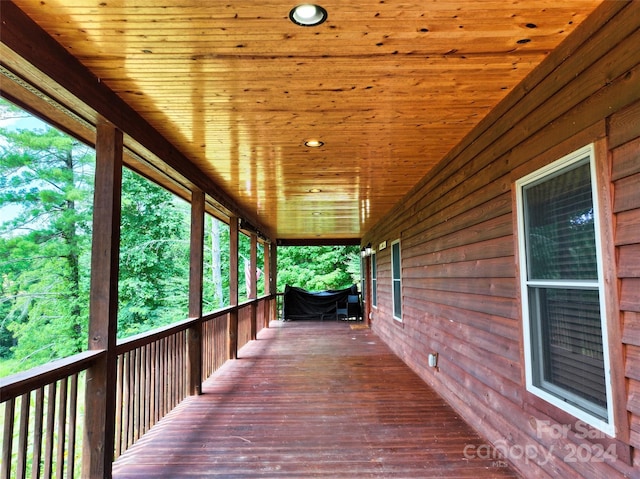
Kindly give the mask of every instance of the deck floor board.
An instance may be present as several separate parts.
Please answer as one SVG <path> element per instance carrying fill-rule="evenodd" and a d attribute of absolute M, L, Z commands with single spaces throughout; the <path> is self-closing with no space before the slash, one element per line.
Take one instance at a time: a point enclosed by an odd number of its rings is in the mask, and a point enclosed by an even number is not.
<path fill-rule="evenodd" d="M 146 477 L 167 478 L 223 477 L 228 478 L 306 477 L 323 478 L 503 478 L 520 476 L 499 460 L 465 454 L 465 446 L 477 447 L 487 445 L 456 413 L 368 329 L 350 329 L 347 322 L 273 322 L 240 352 L 239 359 L 228 362 L 203 385 L 203 394 L 184 401 L 114 463 L 113 477 L 117 479 Z"/>

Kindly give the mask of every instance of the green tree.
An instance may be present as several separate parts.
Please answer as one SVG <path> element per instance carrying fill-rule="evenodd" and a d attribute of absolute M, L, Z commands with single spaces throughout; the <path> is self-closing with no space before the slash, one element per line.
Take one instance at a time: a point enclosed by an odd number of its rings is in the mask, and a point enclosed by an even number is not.
<path fill-rule="evenodd" d="M 86 347 L 86 329 L 88 310 L 88 257 L 91 229 L 91 203 L 95 157 L 93 150 L 72 138 L 49 127 L 36 130 L 20 130 L 0 129 L 0 206 L 4 219 L 0 225 L 0 266 L 2 303 L 0 336 L 1 344 L 0 351 L 5 357 L 11 354 L 22 362 L 21 369 L 72 354 Z"/>
<path fill-rule="evenodd" d="M 229 304 L 229 226 L 207 214 L 205 224 L 205 241 L 203 295 L 203 312 L 210 312 L 224 307 Z"/>
<path fill-rule="evenodd" d="M 278 247 L 278 272 L 277 277 L 278 291 L 284 291 L 285 285 L 295 286 L 314 291 L 345 288 L 359 281 L 359 249 L 355 246 L 321 246 L 313 247 Z"/>
<path fill-rule="evenodd" d="M 186 318 L 188 313 L 189 234 L 190 224 L 189 204 L 177 199 L 174 195 L 126 168 L 123 173 L 119 289 L 118 337 L 125 337 Z"/>

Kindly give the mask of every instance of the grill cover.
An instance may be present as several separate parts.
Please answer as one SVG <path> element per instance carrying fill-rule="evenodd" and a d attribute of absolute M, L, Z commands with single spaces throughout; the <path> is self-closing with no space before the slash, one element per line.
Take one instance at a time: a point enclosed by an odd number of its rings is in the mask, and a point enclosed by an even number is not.
<path fill-rule="evenodd" d="M 330 290 L 313 292 L 297 287 L 286 285 L 284 295 L 283 314 L 284 320 L 322 319 L 335 316 L 337 301 L 346 301 L 348 295 L 358 295 L 357 286 L 355 284 L 348 288 L 339 290 Z"/>

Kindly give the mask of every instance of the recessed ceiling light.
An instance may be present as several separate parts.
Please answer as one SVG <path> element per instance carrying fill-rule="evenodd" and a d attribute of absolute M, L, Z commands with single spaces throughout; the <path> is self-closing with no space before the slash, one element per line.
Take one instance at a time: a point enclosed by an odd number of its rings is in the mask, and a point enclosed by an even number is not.
<path fill-rule="evenodd" d="M 324 144 L 325 143 L 321 141 L 316 139 L 311 139 L 304 142 L 305 146 L 313 148 L 317 148 L 323 146 Z"/>
<path fill-rule="evenodd" d="M 309 193 L 318 193 L 322 191 L 321 189 L 317 188 L 313 188 L 308 190 Z"/>
<path fill-rule="evenodd" d="M 294 23 L 301 26 L 315 26 L 324 22 L 327 18 L 327 11 L 322 7 L 312 4 L 302 4 L 295 7 L 290 11 L 289 16 L 290 20 Z"/>

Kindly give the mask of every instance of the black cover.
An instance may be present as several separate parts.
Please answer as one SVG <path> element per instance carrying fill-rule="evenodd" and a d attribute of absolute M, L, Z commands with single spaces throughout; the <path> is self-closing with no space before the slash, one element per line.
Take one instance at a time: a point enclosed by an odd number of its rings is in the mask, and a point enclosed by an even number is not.
<path fill-rule="evenodd" d="M 285 320 L 308 319 L 323 319 L 326 317 L 335 317 L 337 301 L 346 301 L 349 295 L 357 295 L 358 293 L 356 285 L 340 290 L 329 290 L 325 291 L 311 292 L 301 288 L 286 285 L 284 295 L 283 316 Z"/>

